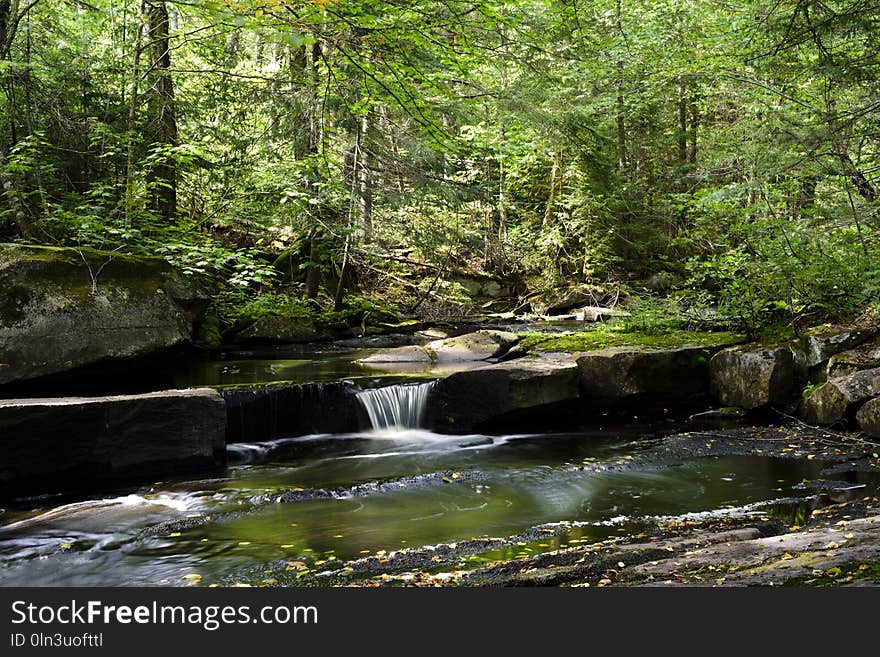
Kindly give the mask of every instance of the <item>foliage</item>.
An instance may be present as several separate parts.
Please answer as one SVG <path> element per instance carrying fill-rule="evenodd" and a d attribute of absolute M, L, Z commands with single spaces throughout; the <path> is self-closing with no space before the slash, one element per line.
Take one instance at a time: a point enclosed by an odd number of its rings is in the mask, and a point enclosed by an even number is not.
<path fill-rule="evenodd" d="M 97 0 L 89 3 L 29 3 L 20 22 L 10 22 L 0 2 L 0 24 L 13 26 L 0 51 L 0 238 L 41 243 L 83 245 L 162 256 L 213 286 L 220 307 L 291 282 L 313 313 L 332 305 L 345 314 L 345 295 L 361 293 L 413 303 L 430 290 L 424 305 L 469 301 L 454 282 L 454 272 L 485 273 L 527 283 L 531 291 L 614 281 L 638 290 L 657 273 L 688 280 L 663 301 L 640 300 L 625 326 L 649 333 L 702 324 L 711 303 L 729 326 L 755 335 L 773 324 L 797 325 L 826 317 L 880 307 L 880 266 L 878 213 L 880 44 L 873 7 L 852 0 L 719 3 L 634 0 L 561 3 L 544 0 L 396 3 L 373 0 L 199 2 L 151 1 L 147 13 L 139 0 Z M 349 316 L 381 316 L 380 309 L 350 308 Z M 287 270 L 280 272 L 271 264 L 287 254 Z"/>

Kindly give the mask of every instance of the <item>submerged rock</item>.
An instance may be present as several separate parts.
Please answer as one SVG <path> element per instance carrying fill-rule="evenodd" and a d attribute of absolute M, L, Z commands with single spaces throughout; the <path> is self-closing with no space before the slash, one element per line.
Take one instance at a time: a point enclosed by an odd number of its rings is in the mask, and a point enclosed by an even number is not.
<path fill-rule="evenodd" d="M 195 284 L 177 272 L 164 259 L 140 257 L 83 248 L 69 248 L 0 244 L 0 385 L 61 372 L 109 358 L 139 356 L 164 350 L 190 339 L 209 301 L 204 292 Z"/>
<path fill-rule="evenodd" d="M 722 350 L 711 359 L 709 367 L 712 394 L 724 405 L 737 406 L 747 409 L 752 409 L 775 404 L 783 404 L 790 400 L 794 387 L 794 362 L 791 350 L 787 347 L 770 348 L 766 349 L 751 347 L 736 347 Z"/>
<path fill-rule="evenodd" d="M 804 406 L 804 414 L 806 421 L 814 424 L 829 425 L 851 418 L 862 403 L 874 397 L 880 396 L 880 368 L 876 368 L 857 372 L 848 376 L 835 378 L 815 389 L 805 401 Z"/>
<path fill-rule="evenodd" d="M 5 454 L 0 469 L 0 491 L 5 494 L 21 494 L 28 491 L 47 493 L 72 488 L 89 488 L 99 482 L 144 481 L 179 473 L 204 471 L 222 467 L 225 462 L 225 406 L 220 394 L 210 389 L 159 391 L 146 394 L 103 397 L 76 397 L 12 400 L 0 400 L 0 450 Z"/>
<path fill-rule="evenodd" d="M 861 429 L 870 436 L 876 438 L 880 438 L 880 396 L 869 401 L 863 405 L 856 415 L 856 419 Z"/>

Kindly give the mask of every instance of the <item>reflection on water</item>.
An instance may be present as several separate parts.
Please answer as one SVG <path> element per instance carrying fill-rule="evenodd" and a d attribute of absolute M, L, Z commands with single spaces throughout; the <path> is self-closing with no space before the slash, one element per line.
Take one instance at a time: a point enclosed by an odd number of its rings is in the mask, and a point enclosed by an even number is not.
<path fill-rule="evenodd" d="M 762 512 L 764 501 L 812 497 L 816 492 L 798 484 L 818 476 L 822 463 L 751 456 L 704 457 L 669 463 L 660 443 L 619 434 L 451 436 L 412 429 L 339 435 L 319 435 L 229 446 L 231 465 L 225 478 L 155 485 L 148 489 L 51 507 L 9 509 L 0 519 L 0 585 L 97 585 L 188 584 L 196 574 L 202 583 L 261 582 L 267 564 L 280 560 L 317 564 L 388 550 L 487 536 L 509 536 L 544 523 L 569 523 L 560 535 L 502 551 L 508 557 L 594 540 L 656 524 L 659 519 L 691 513 Z M 473 556 L 473 560 L 500 558 L 496 552 Z"/>

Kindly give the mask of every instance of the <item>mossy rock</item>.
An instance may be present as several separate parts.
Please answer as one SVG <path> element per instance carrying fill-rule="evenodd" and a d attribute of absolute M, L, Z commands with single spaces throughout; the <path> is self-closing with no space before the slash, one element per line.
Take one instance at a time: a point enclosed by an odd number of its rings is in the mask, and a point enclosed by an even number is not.
<path fill-rule="evenodd" d="M 0 384 L 56 373 L 109 358 L 139 356 L 167 349 L 190 339 L 210 300 L 199 285 L 173 269 L 165 260 L 83 248 L 68 248 L 7 244 L 0 245 Z"/>
<path fill-rule="evenodd" d="M 530 351 L 550 353 L 579 353 L 617 347 L 673 348 L 687 346 L 699 346 L 709 348 L 716 348 L 734 345 L 744 342 L 744 336 L 727 332 L 709 332 L 674 330 L 659 334 L 608 330 L 591 330 L 551 334 L 524 333 L 520 342 L 521 347 Z"/>

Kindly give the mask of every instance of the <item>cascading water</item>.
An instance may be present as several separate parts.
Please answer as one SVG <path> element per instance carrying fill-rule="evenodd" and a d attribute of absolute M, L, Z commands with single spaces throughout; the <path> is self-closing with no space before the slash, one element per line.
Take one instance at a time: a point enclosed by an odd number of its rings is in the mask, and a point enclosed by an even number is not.
<path fill-rule="evenodd" d="M 357 394 L 357 398 L 365 409 L 370 420 L 371 425 L 374 430 L 401 430 L 418 428 L 424 415 L 429 394 L 436 382 L 432 381 L 427 383 L 395 385 L 363 391 Z"/>

